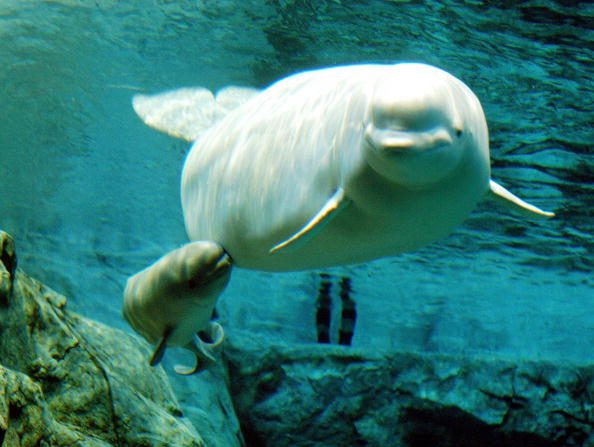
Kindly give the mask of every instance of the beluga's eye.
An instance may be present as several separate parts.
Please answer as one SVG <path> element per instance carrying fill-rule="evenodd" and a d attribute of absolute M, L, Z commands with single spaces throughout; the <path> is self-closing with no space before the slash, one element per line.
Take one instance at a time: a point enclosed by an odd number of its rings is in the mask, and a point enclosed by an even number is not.
<path fill-rule="evenodd" d="M 463 132 L 462 128 L 458 127 L 454 129 L 456 130 L 455 131 L 456 137 L 460 138 L 462 136 Z"/>

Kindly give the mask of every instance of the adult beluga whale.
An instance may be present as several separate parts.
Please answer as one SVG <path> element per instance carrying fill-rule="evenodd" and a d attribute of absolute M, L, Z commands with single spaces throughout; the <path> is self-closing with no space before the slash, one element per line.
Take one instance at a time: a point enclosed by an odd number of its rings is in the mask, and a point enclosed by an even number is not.
<path fill-rule="evenodd" d="M 195 141 L 183 166 L 181 194 L 186 230 L 191 240 L 215 243 L 228 254 L 233 263 L 239 267 L 269 271 L 290 271 L 358 263 L 417 249 L 449 234 L 486 194 L 524 212 L 549 217 L 553 215 L 519 199 L 490 178 L 488 129 L 480 101 L 464 83 L 441 69 L 424 64 L 404 63 L 393 65 L 353 65 L 303 72 L 289 77 L 260 92 L 251 89 L 227 88 L 215 95 L 204 89 L 182 89 L 152 96 L 136 95 L 132 101 L 137 114 L 149 125 L 170 134 Z M 133 296 L 125 292 L 125 302 L 152 303 L 125 315 L 136 331 L 152 342 L 160 337 L 159 352 L 167 345 L 171 330 L 163 331 L 162 314 L 154 311 L 155 301 L 166 309 L 170 299 L 160 288 L 145 287 Z M 168 322 L 169 326 L 182 325 L 193 333 L 206 329 L 205 324 L 220 291 L 218 287 L 209 297 L 201 319 L 194 312 L 176 312 L 177 320 Z M 144 271 L 143 281 L 150 282 L 164 274 L 163 260 Z M 183 345 L 191 340 L 178 340 L 171 345 Z"/>

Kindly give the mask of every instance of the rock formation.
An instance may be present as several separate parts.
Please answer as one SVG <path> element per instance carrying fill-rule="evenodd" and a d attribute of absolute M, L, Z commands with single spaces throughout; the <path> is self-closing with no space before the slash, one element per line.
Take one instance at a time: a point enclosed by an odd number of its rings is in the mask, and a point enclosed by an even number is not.
<path fill-rule="evenodd" d="M 232 392 L 248 445 L 277 447 L 290 446 L 430 446 L 501 447 L 594 446 L 594 367 L 561 366 L 543 362 L 516 363 L 500 359 L 484 359 L 408 353 L 372 354 L 338 346 L 319 345 L 307 346 L 270 345 L 253 337 L 244 336 L 239 347 L 231 339 L 226 348 Z"/>
<path fill-rule="evenodd" d="M 5 232 L 0 233 L 0 443 L 3 447 L 48 446 L 189 446 L 196 447 L 205 445 L 193 426 L 184 418 L 162 369 L 149 367 L 146 360 L 150 354 L 145 345 L 132 336 L 84 318 L 66 309 L 66 299 L 28 276 L 16 268 L 16 256 L 12 239 Z"/>

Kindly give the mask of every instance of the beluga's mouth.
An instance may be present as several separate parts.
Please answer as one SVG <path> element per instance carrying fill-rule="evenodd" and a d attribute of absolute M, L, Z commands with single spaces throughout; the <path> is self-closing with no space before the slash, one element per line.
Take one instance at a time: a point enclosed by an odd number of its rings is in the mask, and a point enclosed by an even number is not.
<path fill-rule="evenodd" d="M 440 126 L 430 129 L 420 131 L 385 129 L 374 128 L 373 124 L 369 124 L 365 132 L 365 139 L 375 150 L 386 156 L 395 155 L 428 153 L 445 148 L 453 143 L 453 139 L 448 130 Z"/>

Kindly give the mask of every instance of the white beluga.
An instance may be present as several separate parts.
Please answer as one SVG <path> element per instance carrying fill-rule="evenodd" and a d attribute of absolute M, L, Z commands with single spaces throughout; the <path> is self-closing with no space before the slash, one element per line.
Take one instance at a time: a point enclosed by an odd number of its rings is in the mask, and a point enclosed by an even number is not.
<path fill-rule="evenodd" d="M 181 194 L 186 230 L 191 240 L 215 243 L 239 267 L 268 271 L 291 271 L 358 263 L 414 250 L 449 234 L 487 194 L 519 210 L 548 218 L 553 215 L 525 202 L 491 180 L 487 124 L 479 100 L 464 83 L 441 69 L 422 64 L 405 63 L 393 65 L 354 65 L 304 72 L 285 78 L 261 92 L 245 88 L 225 88 L 215 96 L 206 89 L 183 89 L 150 96 L 137 94 L 132 101 L 136 112 L 147 124 L 172 135 L 194 141 L 182 172 Z M 172 328 L 166 332 L 162 313 L 144 309 L 127 311 L 126 317 L 135 330 L 152 342 L 160 340 L 155 358 L 159 358 L 166 345 L 196 346 L 194 334 L 212 327 L 209 319 L 221 287 L 208 294 L 208 305 L 179 314 L 175 324 L 185 327 L 183 338 L 170 341 Z M 174 284 L 157 290 L 148 284 L 140 294 L 124 293 L 125 303 L 133 299 L 143 302 L 143 293 L 167 309 L 172 299 L 163 291 Z M 156 278 L 164 274 L 162 261 L 147 269 Z M 177 281 L 175 274 L 159 282 Z"/>

